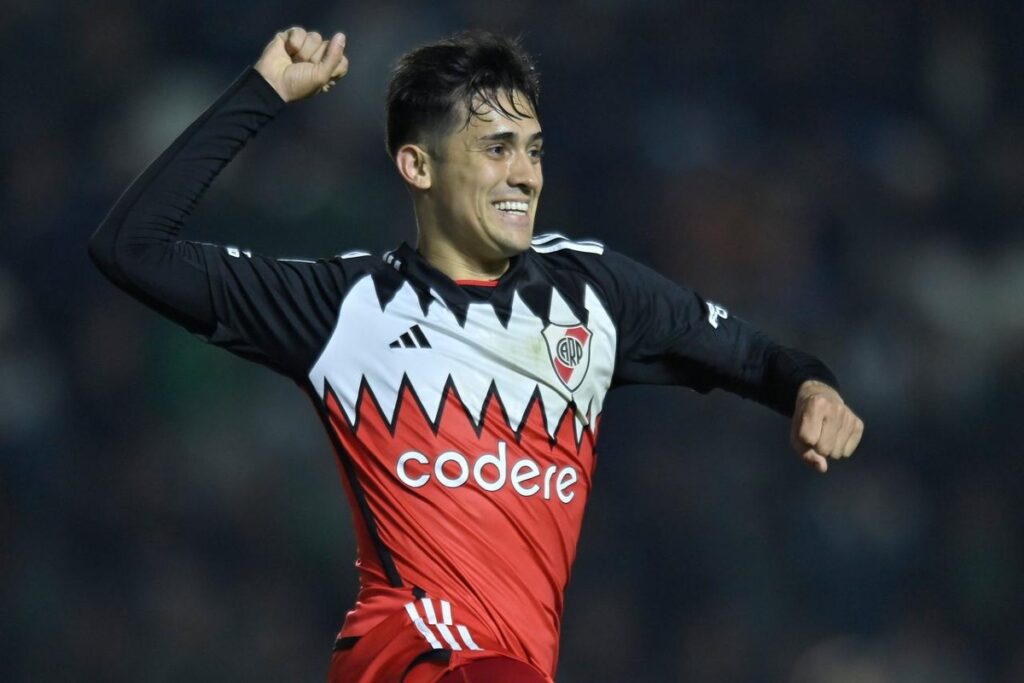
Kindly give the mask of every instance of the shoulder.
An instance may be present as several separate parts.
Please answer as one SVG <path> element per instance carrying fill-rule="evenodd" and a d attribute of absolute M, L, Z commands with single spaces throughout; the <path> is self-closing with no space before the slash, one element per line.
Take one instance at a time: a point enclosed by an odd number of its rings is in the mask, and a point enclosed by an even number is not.
<path fill-rule="evenodd" d="M 551 232 L 535 235 L 527 252 L 529 259 L 547 268 L 588 272 L 596 266 L 596 262 L 602 259 L 606 251 L 606 247 L 602 242 L 588 238 L 570 238 L 560 233 Z"/>
<path fill-rule="evenodd" d="M 339 253 L 327 259 L 321 259 L 317 261 L 343 271 L 348 279 L 353 279 L 363 275 L 392 270 L 390 263 L 391 251 L 386 251 L 382 253 L 373 253 L 369 251 L 360 249 L 355 249 Z"/>
<path fill-rule="evenodd" d="M 556 232 L 538 234 L 531 242 L 531 250 L 540 254 L 557 254 L 565 251 L 565 255 L 570 255 L 574 253 L 582 253 L 602 255 L 606 249 L 602 242 L 591 239 L 572 239 Z"/>
<path fill-rule="evenodd" d="M 332 256 L 315 258 L 295 257 L 279 257 L 271 260 L 279 273 L 295 276 L 307 282 L 318 281 L 323 284 L 334 283 L 329 289 L 335 289 L 340 293 L 347 292 L 352 285 L 367 276 L 386 277 L 395 271 L 388 259 L 390 252 L 379 253 L 375 254 L 365 250 L 349 250 Z M 236 257 L 253 257 L 248 251 L 242 251 Z"/>
<path fill-rule="evenodd" d="M 533 260 L 542 263 L 541 267 L 557 279 L 561 278 L 580 279 L 594 284 L 611 304 L 626 307 L 631 307 L 646 302 L 653 296 L 668 296 L 672 298 L 690 291 L 667 278 L 649 266 L 621 252 L 608 247 L 601 241 L 590 239 L 571 239 L 559 233 L 547 233 L 536 236 L 528 253 Z"/>
<path fill-rule="evenodd" d="M 629 271 L 638 264 L 631 259 L 606 246 L 604 242 L 590 238 L 571 238 L 556 232 L 538 234 L 532 241 L 529 252 L 533 260 L 543 263 L 549 268 L 566 269 L 588 274 L 592 278 L 602 279 Z"/>
<path fill-rule="evenodd" d="M 551 232 L 536 235 L 526 253 L 528 259 L 538 271 L 544 273 L 544 279 L 555 284 L 564 293 L 575 293 L 582 301 L 586 287 L 591 287 L 609 305 L 616 297 L 618 288 L 616 281 L 613 252 L 601 241 L 589 238 L 571 238 L 561 233 Z"/>
<path fill-rule="evenodd" d="M 554 262 L 588 260 L 585 255 L 594 256 L 603 256 L 605 249 L 603 243 L 589 239 L 571 239 L 566 237 L 560 232 L 543 232 L 534 238 L 529 246 L 529 252 L 542 260 Z"/>
<path fill-rule="evenodd" d="M 384 265 L 387 254 L 374 254 L 369 251 L 360 249 L 354 249 L 337 254 L 329 260 L 335 264 L 348 270 L 372 270 Z"/>

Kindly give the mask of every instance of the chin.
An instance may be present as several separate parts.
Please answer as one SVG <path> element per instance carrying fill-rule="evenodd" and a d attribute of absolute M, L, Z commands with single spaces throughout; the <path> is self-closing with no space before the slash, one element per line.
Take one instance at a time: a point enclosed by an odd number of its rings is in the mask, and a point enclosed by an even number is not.
<path fill-rule="evenodd" d="M 495 226 L 491 229 L 487 230 L 485 239 L 489 244 L 485 247 L 497 258 L 509 258 L 530 249 L 534 227 L 530 226 L 517 226 L 513 228 L 506 226 Z"/>
<path fill-rule="evenodd" d="M 511 235 L 499 243 L 499 247 L 503 253 L 502 255 L 507 258 L 517 255 L 524 252 L 530 248 L 532 240 L 532 229 L 521 234 Z"/>

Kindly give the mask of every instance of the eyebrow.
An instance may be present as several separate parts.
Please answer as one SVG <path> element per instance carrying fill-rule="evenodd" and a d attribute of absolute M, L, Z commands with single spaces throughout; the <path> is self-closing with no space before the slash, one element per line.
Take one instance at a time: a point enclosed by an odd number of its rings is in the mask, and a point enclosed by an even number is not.
<path fill-rule="evenodd" d="M 518 139 L 518 134 L 511 131 L 506 131 L 482 136 L 478 139 L 485 142 L 504 141 L 514 141 Z M 527 145 L 535 141 L 543 141 L 543 133 L 539 131 L 531 135 L 527 140 Z"/>

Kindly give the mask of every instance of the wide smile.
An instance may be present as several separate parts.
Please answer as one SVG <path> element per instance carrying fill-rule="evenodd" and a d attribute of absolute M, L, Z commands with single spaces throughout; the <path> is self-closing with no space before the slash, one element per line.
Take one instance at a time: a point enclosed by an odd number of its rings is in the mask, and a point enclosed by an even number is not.
<path fill-rule="evenodd" d="M 523 217 L 527 216 L 529 209 L 529 203 L 525 201 L 508 200 L 504 201 L 493 202 L 492 205 L 502 214 L 509 217 Z"/>

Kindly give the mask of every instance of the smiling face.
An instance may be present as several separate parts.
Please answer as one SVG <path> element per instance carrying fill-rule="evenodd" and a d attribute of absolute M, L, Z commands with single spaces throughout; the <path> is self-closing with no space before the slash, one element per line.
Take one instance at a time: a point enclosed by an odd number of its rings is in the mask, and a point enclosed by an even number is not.
<path fill-rule="evenodd" d="M 543 139 L 535 111 L 520 94 L 501 92 L 500 99 L 503 109 L 528 113 L 528 117 L 511 119 L 483 104 L 469 120 L 468 124 L 439 139 L 432 149 L 429 187 L 416 207 L 421 229 L 420 249 L 425 255 L 442 254 L 449 260 L 457 259 L 482 275 L 503 272 L 509 258 L 529 248 L 543 179 L 541 164 Z"/>

